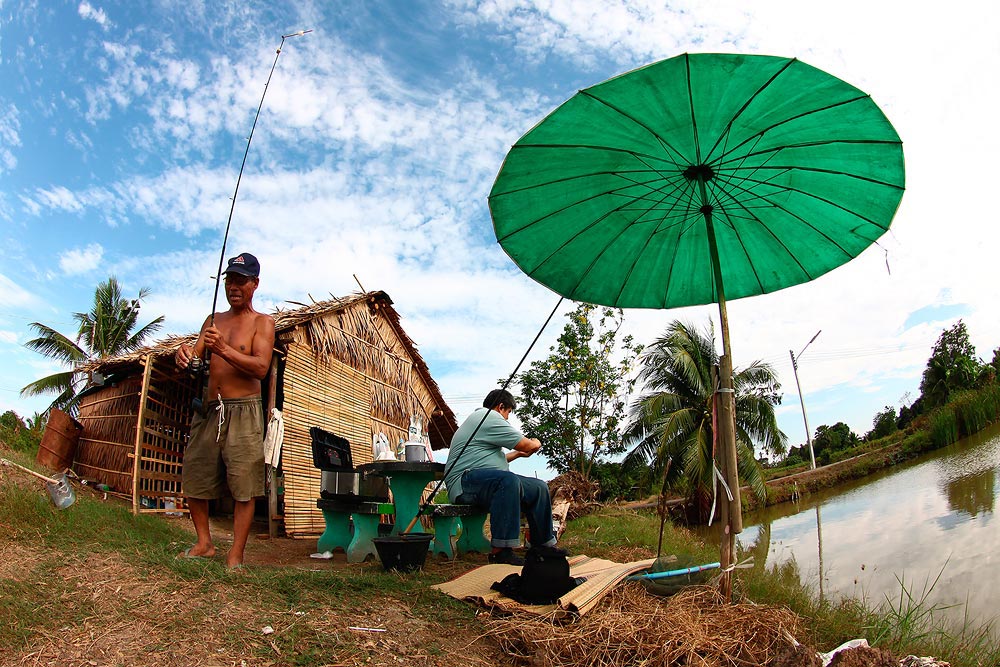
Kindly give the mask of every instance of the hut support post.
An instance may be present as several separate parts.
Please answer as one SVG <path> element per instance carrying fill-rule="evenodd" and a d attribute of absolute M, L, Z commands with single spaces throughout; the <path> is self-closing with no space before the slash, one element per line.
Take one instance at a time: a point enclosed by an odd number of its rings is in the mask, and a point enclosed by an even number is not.
<path fill-rule="evenodd" d="M 144 371 L 137 412 L 136 431 L 134 447 L 132 484 L 132 496 L 133 514 L 139 514 L 139 479 L 141 468 L 141 449 L 143 434 L 143 426 L 153 363 L 153 355 L 151 353 L 146 355 L 143 361 Z"/>
<path fill-rule="evenodd" d="M 278 537 L 278 526 L 277 522 L 278 512 L 278 501 L 277 468 L 272 468 L 270 475 L 266 477 L 268 481 L 268 531 L 270 538 Z M 272 355 L 269 373 L 268 392 L 268 399 L 264 417 L 266 424 L 269 420 L 272 410 L 276 405 L 276 393 L 278 369 L 278 356 L 276 352 Z"/>

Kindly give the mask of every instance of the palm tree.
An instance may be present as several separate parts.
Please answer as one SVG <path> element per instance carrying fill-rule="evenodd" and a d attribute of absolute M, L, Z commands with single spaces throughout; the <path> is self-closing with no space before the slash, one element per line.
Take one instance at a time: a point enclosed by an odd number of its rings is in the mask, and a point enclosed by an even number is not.
<path fill-rule="evenodd" d="M 70 369 L 36 380 L 20 390 L 23 397 L 55 393 L 56 397 L 45 412 L 57 407 L 75 414 L 80 392 L 94 381 L 92 375 L 77 370 L 82 364 L 99 359 L 127 353 L 142 347 L 148 337 L 160 329 L 164 320 L 161 315 L 134 333 L 140 309 L 140 301 L 150 294 L 149 288 L 141 288 L 136 299 L 123 298 L 122 289 L 115 276 L 110 276 L 107 281 L 98 284 L 95 290 L 93 307 L 86 313 L 74 313 L 73 317 L 79 325 L 76 338 L 72 339 L 48 326 L 37 322 L 29 325 L 39 336 L 25 343 L 25 347 L 70 366 Z"/>
<path fill-rule="evenodd" d="M 643 352 L 639 377 L 647 391 L 631 405 L 627 434 L 634 444 L 624 460 L 624 466 L 645 466 L 647 483 L 662 477 L 664 485 L 679 491 L 693 501 L 702 522 L 708 518 L 714 485 L 713 462 L 714 433 L 712 408 L 714 389 L 711 369 L 720 362 L 714 346 L 714 330 L 711 323 L 705 332 L 699 332 L 690 324 L 674 320 L 663 335 Z M 787 447 L 787 436 L 778 429 L 773 406 L 780 402 L 779 385 L 773 367 L 755 360 L 748 368 L 733 372 L 738 472 L 742 483 L 748 484 L 758 497 L 764 498 L 765 488 L 760 466 L 754 456 L 754 442 L 771 455 L 782 455 Z"/>

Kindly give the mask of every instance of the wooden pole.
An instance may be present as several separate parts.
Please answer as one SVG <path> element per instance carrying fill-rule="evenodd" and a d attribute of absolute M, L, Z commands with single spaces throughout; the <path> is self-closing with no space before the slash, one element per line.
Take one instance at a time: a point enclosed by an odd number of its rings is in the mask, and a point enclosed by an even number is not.
<path fill-rule="evenodd" d="M 701 210 L 705 218 L 707 235 L 712 262 L 719 307 L 723 353 L 720 359 L 720 370 L 717 419 L 720 470 L 733 498 L 730 502 L 724 488 L 719 488 L 720 518 L 722 525 L 722 535 L 720 549 L 720 561 L 723 572 L 720 582 L 720 591 L 727 601 L 731 599 L 731 576 L 727 568 L 732 564 L 735 551 L 735 535 L 742 531 L 742 508 L 740 496 L 735 436 L 735 410 L 732 377 L 732 359 L 730 347 L 727 309 L 717 243 L 712 217 L 712 206 L 706 203 Z M 703 200 L 707 202 L 703 180 L 701 184 Z"/>
<path fill-rule="evenodd" d="M 277 468 L 271 468 L 271 474 L 265 477 L 268 482 L 268 531 L 270 538 L 278 537 L 277 512 L 278 508 L 277 473 Z M 276 393 L 278 369 L 278 355 L 273 352 L 270 366 L 268 386 L 268 400 L 264 415 L 265 423 L 269 421 L 272 409 L 276 406 Z"/>
<path fill-rule="evenodd" d="M 145 421 L 145 414 L 153 363 L 153 353 L 148 353 L 143 360 L 144 369 L 137 414 L 136 431 L 134 443 L 133 477 L 132 482 L 132 496 L 133 514 L 138 514 L 140 507 L 139 493 L 140 489 L 139 479 L 141 471 L 142 454 L 142 445 Z"/>

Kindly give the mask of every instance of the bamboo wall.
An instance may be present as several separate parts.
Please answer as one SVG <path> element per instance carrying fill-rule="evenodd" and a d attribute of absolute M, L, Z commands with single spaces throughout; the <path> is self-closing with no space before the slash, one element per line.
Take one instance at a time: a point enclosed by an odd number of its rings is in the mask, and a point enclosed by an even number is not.
<path fill-rule="evenodd" d="M 189 430 L 192 414 L 193 384 L 187 376 L 177 370 L 172 357 L 153 357 L 152 365 L 147 369 L 148 377 L 145 397 L 140 405 L 142 430 L 134 446 L 138 473 L 133 485 L 133 506 L 136 511 L 166 511 L 165 500 L 172 499 L 175 504 L 181 500 L 181 472 L 184 449 L 189 438 Z"/>
<path fill-rule="evenodd" d="M 78 419 L 84 427 L 77 447 L 73 470 L 83 478 L 105 484 L 120 493 L 131 494 L 133 483 L 133 459 L 138 409 L 143 376 L 135 376 L 83 398 L 80 405 Z"/>
<path fill-rule="evenodd" d="M 284 377 L 284 402 L 283 407 L 284 439 L 280 464 L 284 474 L 284 522 L 286 535 L 302 537 L 322 534 L 325 526 L 321 512 L 316 507 L 316 501 L 320 496 L 321 471 L 313 466 L 309 428 L 315 426 L 345 438 L 350 442 L 354 465 L 372 461 L 371 435 L 369 420 L 371 409 L 368 381 L 363 374 L 338 361 L 320 362 L 309 347 L 291 342 L 287 349 Z"/>
<path fill-rule="evenodd" d="M 303 537 L 321 534 L 325 526 L 321 513 L 314 505 L 320 494 L 321 472 L 312 465 L 310 428 L 315 425 L 350 441 L 354 466 L 372 461 L 372 438 L 375 433 L 384 433 L 392 448 L 406 436 L 411 414 L 419 414 L 427 428 L 430 412 L 437 407 L 394 328 L 380 313 L 371 311 L 367 303 L 360 302 L 343 310 L 318 317 L 280 336 L 288 351 L 283 382 L 285 437 L 282 453 L 282 469 L 284 473 L 284 522 L 287 535 Z"/>
<path fill-rule="evenodd" d="M 73 468 L 81 477 L 108 485 L 113 491 L 133 497 L 133 510 L 140 512 L 165 511 L 164 499 L 180 500 L 180 475 L 183 450 L 188 438 L 193 388 L 189 379 L 177 372 L 171 357 L 153 357 L 152 366 L 147 369 L 144 362 L 141 367 L 143 372 L 83 398 L 78 418 L 84 427 L 78 446 Z"/>

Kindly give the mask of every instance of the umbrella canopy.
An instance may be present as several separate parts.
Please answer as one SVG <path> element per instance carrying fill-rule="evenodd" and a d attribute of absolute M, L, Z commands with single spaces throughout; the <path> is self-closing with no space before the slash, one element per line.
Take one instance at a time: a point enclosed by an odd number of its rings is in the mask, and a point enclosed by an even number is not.
<path fill-rule="evenodd" d="M 888 229 L 903 193 L 904 173 L 901 140 L 871 97 L 835 77 L 795 59 L 756 55 L 686 54 L 640 68 L 579 92 L 549 115 L 511 147 L 488 198 L 496 235 L 503 249 L 528 276 L 573 300 L 620 307 L 665 308 L 710 303 L 767 293 L 812 280 L 857 256 Z"/>
<path fill-rule="evenodd" d="M 729 575 L 736 535 L 742 528 L 736 456 L 732 372 L 726 300 L 767 293 L 812 280 L 857 256 L 888 229 L 904 191 L 903 147 L 893 127 L 869 96 L 843 81 L 793 58 L 726 54 L 686 54 L 641 68 L 579 92 L 540 122 L 510 149 L 488 199 L 497 240 L 526 275 L 573 300 L 618 307 L 667 308 L 718 302 L 723 345 L 717 397 L 720 476 L 732 498 L 720 506 L 725 525 L 720 558 L 724 572 L 720 584 L 726 597 L 731 592 Z"/>

